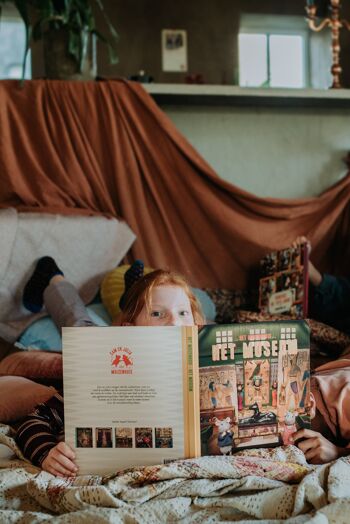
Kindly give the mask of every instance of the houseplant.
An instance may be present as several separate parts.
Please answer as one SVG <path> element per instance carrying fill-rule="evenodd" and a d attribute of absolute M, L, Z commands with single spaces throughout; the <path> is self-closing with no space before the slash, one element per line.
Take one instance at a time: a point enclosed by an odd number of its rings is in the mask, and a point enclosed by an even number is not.
<path fill-rule="evenodd" d="M 23 60 L 23 77 L 28 51 L 32 42 L 43 40 L 45 71 L 47 78 L 69 79 L 90 79 L 96 77 L 96 67 L 94 63 L 95 55 L 95 43 L 97 39 L 105 43 L 108 47 L 111 64 L 117 62 L 116 47 L 118 36 L 104 9 L 102 0 L 0 0 L 0 6 L 11 2 L 18 10 L 24 22 L 26 31 L 26 43 Z M 95 14 L 100 11 L 108 31 L 108 37 L 101 33 L 96 26 Z"/>

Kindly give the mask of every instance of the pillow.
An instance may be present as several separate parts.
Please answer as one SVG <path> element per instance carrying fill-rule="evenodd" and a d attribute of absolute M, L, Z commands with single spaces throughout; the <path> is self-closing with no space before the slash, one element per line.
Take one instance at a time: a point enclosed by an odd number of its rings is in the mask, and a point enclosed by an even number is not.
<path fill-rule="evenodd" d="M 201 304 L 202 311 L 204 315 L 206 320 L 212 322 L 215 320 L 216 316 L 216 308 L 214 303 L 207 292 L 201 289 L 197 288 L 192 288 L 192 291 Z"/>
<path fill-rule="evenodd" d="M 119 303 L 120 298 L 124 291 L 124 276 L 125 272 L 129 269 L 130 265 L 122 265 L 107 273 L 102 281 L 100 291 L 103 305 L 104 305 L 113 322 L 120 312 Z M 153 269 L 145 266 L 144 270 L 144 274 L 146 274 L 153 271 Z"/>
<path fill-rule="evenodd" d="M 27 351 L 19 351 L 4 358 L 0 363 L 0 375 L 7 375 L 18 376 L 36 379 L 44 378 L 61 379 L 63 374 L 62 367 L 62 354 L 60 353 L 47 352 L 35 350 L 31 350 Z"/>
<path fill-rule="evenodd" d="M 241 308 L 244 309 L 255 309 L 257 301 L 256 292 L 254 291 L 234 290 L 218 288 L 216 289 L 206 289 L 205 290 L 214 304 L 216 309 L 216 316 L 215 320 L 219 323 L 230 323 L 234 317 L 236 310 Z"/>
<path fill-rule="evenodd" d="M 18 341 L 24 348 L 42 349 L 48 351 L 61 351 L 62 347 L 62 343 L 60 333 L 53 321 L 49 316 L 36 321 L 27 328 Z M 87 310 L 93 322 L 99 326 L 106 326 L 111 325 L 111 320 L 105 308 L 102 303 L 94 303 L 87 306 Z"/>
<path fill-rule="evenodd" d="M 0 377 L 0 422 L 5 423 L 17 420 L 31 413 L 37 405 L 50 399 L 57 391 L 53 388 L 42 385 L 22 377 L 8 376 Z"/>

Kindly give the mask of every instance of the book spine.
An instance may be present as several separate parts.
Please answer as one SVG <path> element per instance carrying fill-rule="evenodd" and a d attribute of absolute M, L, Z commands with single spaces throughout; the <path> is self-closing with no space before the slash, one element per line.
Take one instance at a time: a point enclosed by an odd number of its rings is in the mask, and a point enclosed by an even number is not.
<path fill-rule="evenodd" d="M 185 327 L 183 331 L 183 386 L 184 390 L 183 394 L 184 402 L 184 429 L 185 441 L 184 445 L 185 451 L 185 456 L 189 458 L 200 457 L 200 416 L 199 393 L 199 370 L 198 347 L 198 328 L 194 326 L 192 327 Z"/>
<path fill-rule="evenodd" d="M 308 272 L 309 264 L 309 249 L 307 243 L 304 243 L 303 246 L 303 302 L 303 318 L 307 318 L 308 316 L 308 305 L 309 285 L 309 270 Z"/>

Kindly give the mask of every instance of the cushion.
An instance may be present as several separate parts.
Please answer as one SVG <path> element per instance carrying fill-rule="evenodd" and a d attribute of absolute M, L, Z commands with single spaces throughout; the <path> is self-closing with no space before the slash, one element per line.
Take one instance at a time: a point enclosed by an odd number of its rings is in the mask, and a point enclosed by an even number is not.
<path fill-rule="evenodd" d="M 19 376 L 36 379 L 44 378 L 45 379 L 62 379 L 62 354 L 35 350 L 31 350 L 29 351 L 19 351 L 5 357 L 0 363 L 0 375 L 6 375 Z"/>
<path fill-rule="evenodd" d="M 216 316 L 215 320 L 219 323 L 230 323 L 234 317 L 236 310 L 241 308 L 244 309 L 255 309 L 257 301 L 256 291 L 249 291 L 225 289 L 221 288 L 211 289 L 205 289 L 205 290 L 213 302 L 216 309 Z"/>
<path fill-rule="evenodd" d="M 213 301 L 207 292 L 199 288 L 192 288 L 192 291 L 199 301 L 201 305 L 202 311 L 204 315 L 207 322 L 213 322 L 216 317 L 216 307 Z"/>
<path fill-rule="evenodd" d="M 62 345 L 60 333 L 53 321 L 49 316 L 36 321 L 26 329 L 19 339 L 19 342 L 23 347 L 28 348 L 42 349 L 48 351 L 62 351 Z M 87 306 L 87 310 L 93 322 L 99 326 L 106 326 L 111 325 L 111 319 L 102 303 L 94 303 Z"/>
<path fill-rule="evenodd" d="M 31 413 L 35 407 L 40 403 L 45 402 L 51 398 L 56 392 L 54 388 L 38 384 L 28 379 L 22 377 L 8 376 L 4 376 L 0 378 L 0 421 L 3 423 L 14 421 Z"/>
<path fill-rule="evenodd" d="M 103 305 L 104 305 L 113 322 L 120 312 L 119 303 L 120 298 L 124 291 L 124 276 L 125 272 L 129 269 L 130 265 L 122 265 L 107 273 L 102 281 L 100 291 Z M 145 266 L 144 271 L 144 275 L 154 270 L 153 269 Z"/>

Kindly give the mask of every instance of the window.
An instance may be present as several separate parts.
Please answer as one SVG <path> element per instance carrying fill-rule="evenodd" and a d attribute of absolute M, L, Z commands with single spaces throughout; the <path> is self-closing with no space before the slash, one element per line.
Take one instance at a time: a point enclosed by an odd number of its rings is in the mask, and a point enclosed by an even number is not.
<path fill-rule="evenodd" d="M 303 17 L 268 15 L 242 15 L 238 39 L 239 51 L 239 85 L 247 87 L 285 87 L 302 88 L 309 86 L 309 41 L 307 25 Z"/>
<path fill-rule="evenodd" d="M 25 46 L 25 26 L 18 12 L 11 6 L 7 6 L 2 8 L 0 24 L 0 79 L 11 78 L 22 78 L 22 64 Z M 25 78 L 31 78 L 31 58 L 29 50 L 26 63 Z"/>

